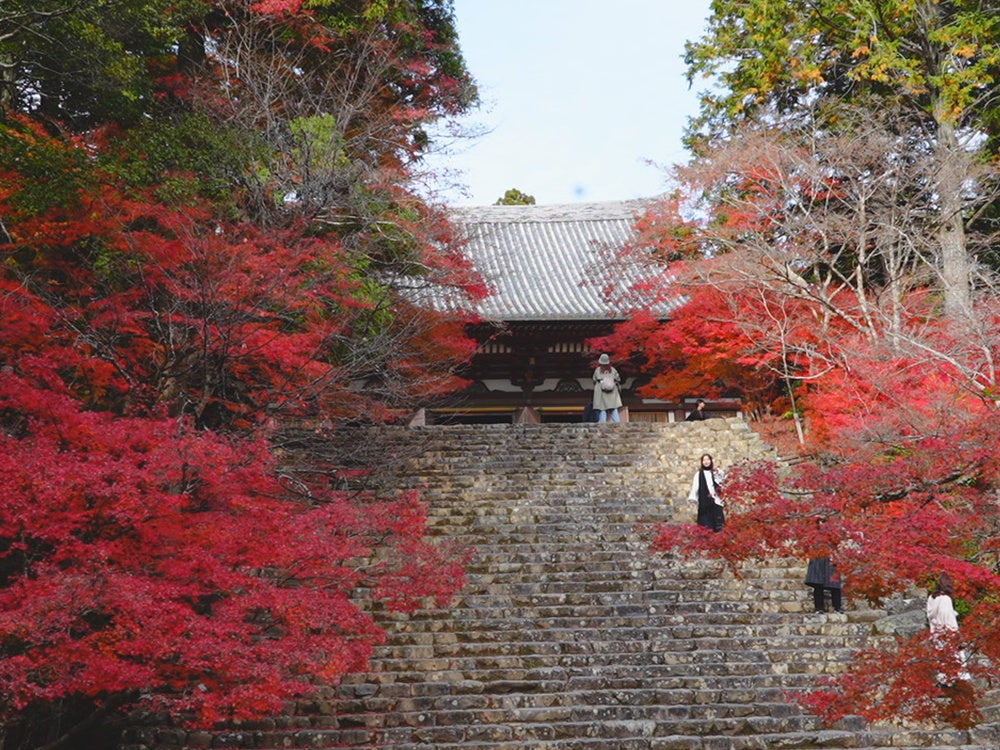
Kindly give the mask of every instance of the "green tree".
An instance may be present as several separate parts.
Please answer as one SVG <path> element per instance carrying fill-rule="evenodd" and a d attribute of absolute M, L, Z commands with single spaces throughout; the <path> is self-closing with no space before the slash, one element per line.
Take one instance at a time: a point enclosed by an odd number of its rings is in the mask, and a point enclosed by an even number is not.
<path fill-rule="evenodd" d="M 503 196 L 496 201 L 494 205 L 534 205 L 536 201 L 534 196 L 526 194 L 516 188 L 512 188 L 507 190 Z"/>
<path fill-rule="evenodd" d="M 0 100 L 5 116 L 17 111 L 32 113 L 35 117 L 81 130 L 103 122 L 135 123 L 154 106 L 154 78 L 174 56 L 175 45 L 185 37 L 185 24 L 208 13 L 212 5 L 204 0 L 182 0 L 176 3 L 169 0 L 103 0 L 94 3 L 77 0 L 9 0 L 0 11 L 0 67 L 3 73 Z"/>
<path fill-rule="evenodd" d="M 970 318 L 975 263 L 967 245 L 967 215 L 963 210 L 963 192 L 970 189 L 965 159 L 954 159 L 957 154 L 977 150 L 985 158 L 997 153 L 1000 120 L 995 103 L 1000 62 L 1000 12 L 979 0 L 855 0 L 819 0 L 804 5 L 790 0 L 715 0 L 706 36 L 686 48 L 690 80 L 704 75 L 714 84 L 703 98 L 703 111 L 688 133 L 688 142 L 697 152 L 706 142 L 727 137 L 739 120 L 762 114 L 779 119 L 793 115 L 815 117 L 822 128 L 837 128 L 837 120 L 825 119 L 816 101 L 876 101 L 907 116 L 908 139 L 934 165 L 933 182 L 922 199 L 937 218 L 935 232 L 945 313 L 953 320 Z"/>

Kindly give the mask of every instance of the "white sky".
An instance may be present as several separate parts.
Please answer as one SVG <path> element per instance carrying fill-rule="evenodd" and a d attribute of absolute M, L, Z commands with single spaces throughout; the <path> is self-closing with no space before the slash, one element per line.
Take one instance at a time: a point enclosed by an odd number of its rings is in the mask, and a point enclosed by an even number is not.
<path fill-rule="evenodd" d="M 479 84 L 483 107 L 462 121 L 465 126 L 488 131 L 477 139 L 457 142 L 448 153 L 428 157 L 428 167 L 449 172 L 442 184 L 457 183 L 466 189 L 446 188 L 443 197 L 451 205 L 490 205 L 512 187 L 534 196 L 538 205 L 617 200 L 653 196 L 668 189 L 662 168 L 648 164 L 668 165 L 688 160 L 680 139 L 688 118 L 697 111 L 697 85 L 689 91 L 683 62 L 684 42 L 702 37 L 711 0 L 510 0 L 453 0 L 460 44 L 469 70 Z"/>

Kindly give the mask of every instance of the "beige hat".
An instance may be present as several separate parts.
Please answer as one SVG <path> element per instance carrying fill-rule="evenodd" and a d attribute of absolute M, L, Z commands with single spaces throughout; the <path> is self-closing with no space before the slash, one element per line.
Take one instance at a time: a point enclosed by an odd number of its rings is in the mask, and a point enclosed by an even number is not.
<path fill-rule="evenodd" d="M 608 354 L 602 354 L 599 358 L 599 364 L 606 365 L 610 364 L 610 359 Z"/>

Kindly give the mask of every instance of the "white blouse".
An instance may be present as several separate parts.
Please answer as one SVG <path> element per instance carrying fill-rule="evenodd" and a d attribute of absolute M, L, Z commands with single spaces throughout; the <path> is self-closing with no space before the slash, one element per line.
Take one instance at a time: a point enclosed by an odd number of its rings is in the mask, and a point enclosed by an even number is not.
<path fill-rule="evenodd" d="M 931 632 L 939 632 L 943 630 L 958 631 L 957 613 L 950 596 L 944 594 L 934 597 L 929 595 L 926 607 L 927 617 Z"/>
<path fill-rule="evenodd" d="M 717 505 L 723 506 L 723 501 L 718 494 L 716 484 L 711 470 L 703 468 L 700 472 L 696 472 L 693 478 L 691 489 L 688 499 L 693 502 L 698 502 L 699 480 L 699 474 L 704 473 L 707 487 L 710 495 Z"/>

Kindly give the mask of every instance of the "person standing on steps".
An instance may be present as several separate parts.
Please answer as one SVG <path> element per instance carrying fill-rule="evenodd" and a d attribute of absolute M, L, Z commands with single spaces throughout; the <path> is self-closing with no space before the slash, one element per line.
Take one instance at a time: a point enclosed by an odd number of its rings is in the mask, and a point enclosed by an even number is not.
<path fill-rule="evenodd" d="M 804 583 L 813 588 L 813 596 L 814 612 L 819 613 L 826 613 L 825 594 L 829 592 L 833 611 L 837 613 L 843 613 L 842 596 L 842 581 L 834 565 L 829 557 L 817 557 L 809 560 Z"/>
<path fill-rule="evenodd" d="M 815 613 L 826 613 L 826 596 L 829 592 L 833 612 L 843 613 L 842 595 L 843 585 L 842 579 L 829 557 L 820 556 L 809 559 L 804 583 L 813 589 L 813 604 Z M 821 530 L 827 519 L 820 517 L 816 519 L 817 533 Z"/>
<path fill-rule="evenodd" d="M 701 456 L 699 468 L 693 478 L 688 499 L 693 502 L 697 502 L 697 521 L 698 525 L 716 532 L 722 529 L 725 523 L 724 506 L 719 490 L 720 477 L 715 470 L 714 463 L 711 455 L 706 453 Z"/>
<path fill-rule="evenodd" d="M 621 379 L 619 373 L 610 363 L 609 354 L 600 354 L 598 365 L 593 374 L 594 385 L 593 404 L 593 409 L 598 415 L 598 423 L 604 423 L 610 420 L 614 423 L 620 423 L 619 410 L 623 404 L 620 394 L 620 387 Z"/>
<path fill-rule="evenodd" d="M 943 659 L 947 658 L 948 641 L 959 629 L 956 610 L 953 603 L 954 587 L 951 576 L 943 571 L 938 577 L 931 588 L 926 605 L 926 612 L 931 635 Z M 967 682 L 971 677 L 967 669 L 967 653 L 960 648 L 955 655 L 959 667 L 958 678 Z M 936 676 L 938 681 L 943 686 L 950 687 L 955 683 L 942 672 Z"/>

